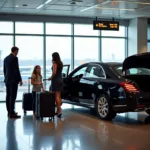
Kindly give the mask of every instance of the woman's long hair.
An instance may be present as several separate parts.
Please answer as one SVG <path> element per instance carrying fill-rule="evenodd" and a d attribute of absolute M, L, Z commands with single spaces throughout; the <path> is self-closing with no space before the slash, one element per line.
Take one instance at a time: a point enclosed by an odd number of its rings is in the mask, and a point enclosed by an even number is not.
<path fill-rule="evenodd" d="M 52 61 L 56 63 L 58 68 L 62 69 L 63 68 L 63 64 L 61 60 L 60 56 L 58 52 L 54 52 L 52 55 Z"/>
<path fill-rule="evenodd" d="M 38 76 L 39 75 L 42 79 L 41 71 L 38 75 L 36 71 L 38 67 L 42 68 L 38 65 L 36 65 L 33 70 L 32 75 L 35 75 L 37 80 Z"/>

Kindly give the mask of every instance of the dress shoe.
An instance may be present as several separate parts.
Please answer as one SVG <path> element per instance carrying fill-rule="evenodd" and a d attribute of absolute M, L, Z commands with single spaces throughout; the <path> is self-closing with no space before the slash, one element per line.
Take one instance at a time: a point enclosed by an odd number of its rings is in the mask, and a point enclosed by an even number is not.
<path fill-rule="evenodd" d="M 56 115 L 58 116 L 56 117 L 61 118 L 62 114 L 61 112 Z"/>
<path fill-rule="evenodd" d="M 17 115 L 19 113 L 15 112 L 14 111 L 13 115 Z M 8 112 L 8 118 L 10 114 Z"/>
<path fill-rule="evenodd" d="M 16 119 L 18 119 L 22 117 L 20 116 L 15 114 L 11 114 L 10 113 L 9 118 Z"/>

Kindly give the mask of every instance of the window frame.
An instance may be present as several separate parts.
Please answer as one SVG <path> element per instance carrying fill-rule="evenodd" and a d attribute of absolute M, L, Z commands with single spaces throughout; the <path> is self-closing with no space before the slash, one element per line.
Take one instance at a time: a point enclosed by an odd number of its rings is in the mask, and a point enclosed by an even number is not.
<path fill-rule="evenodd" d="M 42 36 L 43 38 L 43 73 L 43 77 L 46 78 L 46 72 L 47 74 L 46 67 L 46 63 L 47 65 L 46 59 L 47 61 L 46 52 L 46 37 L 70 37 L 71 39 L 71 60 L 70 64 L 72 71 L 73 72 L 69 73 L 68 77 L 71 77 L 71 73 L 73 75 L 83 67 L 86 67 L 85 72 L 83 73 L 85 73 L 87 69 L 89 64 L 92 64 L 88 62 L 79 66 L 79 63 L 78 66 L 74 71 L 75 63 L 76 59 L 75 58 L 75 38 L 79 38 L 77 37 L 84 38 L 98 38 L 98 60 L 96 61 L 101 61 L 102 59 L 102 47 L 103 43 L 102 42 L 102 38 L 107 38 L 116 39 L 116 38 L 120 39 L 124 39 L 125 43 L 125 57 L 128 56 L 128 35 L 127 33 L 128 29 L 127 25 L 122 25 L 125 27 L 126 33 L 124 37 L 117 36 L 104 36 L 102 35 L 102 31 L 97 31 L 100 33 L 97 35 L 82 35 L 84 34 L 77 35 L 73 32 L 75 32 L 75 28 L 74 30 L 76 24 L 86 25 L 90 25 L 91 24 L 90 22 L 86 23 L 80 22 L 75 22 L 65 21 L 63 22 L 59 20 L 58 21 L 54 20 L 48 21 L 50 20 L 36 20 L 35 22 L 35 19 L 31 20 L 32 19 L 27 20 L 22 18 L 18 20 L 12 19 L 6 21 L 6 19 L 0 21 L 3 22 L 13 22 L 13 32 L 11 33 L 0 33 L 0 35 L 9 35 L 13 36 L 13 45 L 11 46 L 15 46 L 16 44 L 16 39 L 14 39 L 18 36 Z M 34 23 L 43 23 L 43 34 L 24 33 L 16 33 L 16 24 L 17 22 Z M 50 23 L 67 24 L 71 24 L 71 34 L 64 35 L 52 34 L 46 34 L 46 23 Z M 107 72 L 103 69 L 105 68 L 103 65 L 101 66 L 107 78 Z M 45 88 L 46 87 L 46 83 L 44 83 Z M 20 101 L 20 99 L 17 99 L 17 101 Z M 150 38 L 148 41 L 150 42 Z M 3 99 L 2 101 L 4 102 Z M 83 77 L 84 79 L 84 76 Z"/>

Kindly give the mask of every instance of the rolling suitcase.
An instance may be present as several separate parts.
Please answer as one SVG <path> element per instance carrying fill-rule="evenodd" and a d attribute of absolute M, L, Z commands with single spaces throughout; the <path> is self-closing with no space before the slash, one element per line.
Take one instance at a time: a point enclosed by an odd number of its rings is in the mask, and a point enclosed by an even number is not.
<path fill-rule="evenodd" d="M 25 115 L 27 112 L 28 111 L 32 111 L 33 109 L 33 100 L 32 93 L 30 93 L 30 81 L 31 77 L 29 78 L 28 79 L 28 93 L 24 93 L 23 96 L 23 100 L 22 107 Z"/>
<path fill-rule="evenodd" d="M 51 119 L 54 119 L 55 113 L 55 93 L 49 92 L 39 92 L 37 93 L 36 94 L 36 116 L 38 120 L 38 118 L 43 119 L 45 117 L 47 117 Z"/>

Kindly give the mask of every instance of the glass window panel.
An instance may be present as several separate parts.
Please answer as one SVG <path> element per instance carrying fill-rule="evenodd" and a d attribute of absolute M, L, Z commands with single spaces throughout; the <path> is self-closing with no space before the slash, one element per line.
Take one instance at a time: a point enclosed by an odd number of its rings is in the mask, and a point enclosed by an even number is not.
<path fill-rule="evenodd" d="M 99 78 L 105 78 L 105 74 L 102 68 L 96 65 L 95 66 L 91 66 L 90 71 L 86 72 L 86 75 L 84 76 L 88 77 Z"/>
<path fill-rule="evenodd" d="M 58 52 L 60 55 L 62 61 L 64 65 L 69 64 L 71 64 L 71 38 L 69 37 L 46 37 L 46 63 L 47 61 L 46 66 L 46 76 L 49 77 L 52 73 L 51 69 L 52 65 L 52 56 L 51 56 L 53 52 Z M 47 90 L 49 89 L 50 83 L 51 82 L 47 82 Z M 71 68 L 70 69 L 71 71 Z"/>
<path fill-rule="evenodd" d="M 0 33 L 13 33 L 13 22 L 0 22 Z"/>
<path fill-rule="evenodd" d="M 84 67 L 83 67 L 73 74 L 72 77 L 75 77 L 82 74 L 84 75 L 87 68 L 87 66 L 86 66 Z"/>
<path fill-rule="evenodd" d="M 148 25 L 147 36 L 148 34 L 148 38 L 150 41 L 150 25 Z"/>
<path fill-rule="evenodd" d="M 106 38 L 102 38 L 102 61 L 107 62 L 122 62 L 125 58 L 125 39 L 118 39 Z"/>
<path fill-rule="evenodd" d="M 119 27 L 119 31 L 108 31 L 104 30 L 106 31 L 102 30 L 101 34 L 103 35 L 101 36 L 106 36 L 119 37 L 125 37 L 125 28 L 127 27 L 121 26 Z"/>
<path fill-rule="evenodd" d="M 71 35 L 71 24 L 67 24 L 55 23 L 46 23 L 46 34 L 61 35 Z"/>
<path fill-rule="evenodd" d="M 15 32 L 18 34 L 43 34 L 44 30 L 43 27 L 43 23 L 35 23 L 21 22 L 16 22 L 15 27 Z"/>
<path fill-rule="evenodd" d="M 132 69 L 128 69 L 126 72 L 126 75 L 150 75 L 150 69 L 144 68 L 130 68 Z M 118 67 L 115 67 L 115 71 L 116 70 L 118 74 L 123 75 L 122 70 L 122 65 L 120 68 L 120 66 L 116 66 Z"/>
<path fill-rule="evenodd" d="M 19 87 L 19 90 L 17 100 L 21 100 L 22 98 L 22 94 L 25 92 L 27 92 L 28 86 L 28 77 L 30 77 L 32 73 L 33 69 L 35 65 L 40 65 L 42 69 L 41 70 L 43 76 L 43 37 L 35 36 L 16 36 L 16 46 L 19 47 L 19 52 L 18 56 L 19 60 L 20 70 L 23 81 L 23 83 L 24 83 L 22 87 Z"/>
<path fill-rule="evenodd" d="M 148 52 L 150 52 L 150 42 L 148 42 Z"/>
<path fill-rule="evenodd" d="M 91 36 L 98 36 L 99 35 L 99 31 L 97 30 L 93 30 L 93 25 L 92 24 L 88 25 L 82 24 L 75 24 L 74 27 L 74 34 L 77 35 Z"/>
<path fill-rule="evenodd" d="M 87 62 L 91 62 L 98 61 L 98 57 L 99 43 L 99 39 L 97 38 L 85 38 L 77 37 L 79 38 L 75 38 L 75 44 L 74 42 L 75 50 L 75 68 L 82 64 Z"/>
<path fill-rule="evenodd" d="M 0 101 L 5 101 L 6 91 L 5 85 L 4 82 L 3 67 L 3 61 L 5 57 L 11 53 L 11 49 L 13 45 L 13 36 L 0 36 L 0 44 L 1 42 L 0 47 Z"/>

